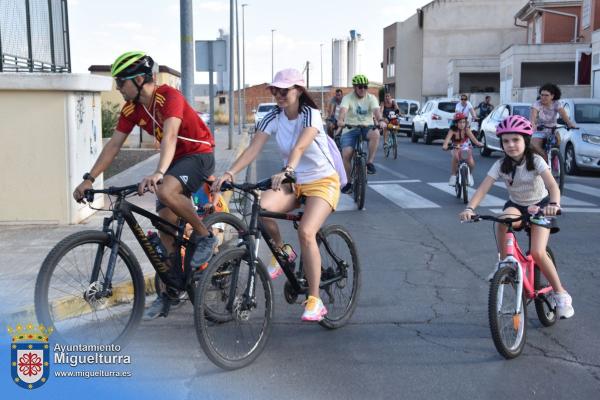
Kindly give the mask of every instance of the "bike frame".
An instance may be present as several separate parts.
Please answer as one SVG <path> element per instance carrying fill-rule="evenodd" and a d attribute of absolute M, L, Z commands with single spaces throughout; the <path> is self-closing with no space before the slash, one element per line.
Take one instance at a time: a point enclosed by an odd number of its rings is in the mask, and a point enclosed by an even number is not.
<path fill-rule="evenodd" d="M 128 225 L 155 270 L 163 280 L 170 268 L 166 262 L 162 261 L 133 214 L 138 214 L 149 219 L 156 229 L 174 238 L 176 248 L 187 246 L 189 242 L 183 235 L 186 223 L 180 219 L 177 226 L 144 209 L 125 200 L 126 192 L 119 193 L 112 212 L 112 216 L 104 218 L 102 230 L 110 237 L 111 252 L 105 278 L 102 284 L 102 290 L 96 295 L 101 297 L 109 294 L 122 234 L 124 223 Z M 96 254 L 93 271 L 90 281 L 91 284 L 97 280 L 104 252 L 104 246 L 100 246 Z M 173 268 L 181 264 L 181 255 L 176 250 Z M 189 280 L 189 262 L 186 262 L 185 271 L 186 285 Z M 122 188 L 110 188 L 102 191 L 93 191 L 97 193 L 107 193 L 111 190 L 115 191 Z M 166 278 L 165 283 L 171 284 L 175 283 Z M 117 223 L 116 229 L 110 226 L 116 221 Z M 178 284 L 174 284 L 179 289 L 184 289 Z"/>
<path fill-rule="evenodd" d="M 553 290 L 552 286 L 550 285 L 536 292 L 533 285 L 535 262 L 532 256 L 523 253 L 519 246 L 512 226 L 509 226 L 504 246 L 505 246 L 506 258 L 498 262 L 497 269 L 507 266 L 515 268 L 517 275 L 517 314 L 522 310 L 522 302 L 523 290 L 527 299 L 533 299 L 539 296 L 547 293 Z"/>
<path fill-rule="evenodd" d="M 295 274 L 295 262 L 289 262 L 282 252 L 278 248 L 274 240 L 265 229 L 259 218 L 260 217 L 277 219 L 281 220 L 292 221 L 296 230 L 299 222 L 304 212 L 290 213 L 271 212 L 260 208 L 261 191 L 258 188 L 248 192 L 253 196 L 252 211 L 248 231 L 241 234 L 243 241 L 240 245 L 245 246 L 249 257 L 249 281 L 244 294 L 243 305 L 244 309 L 249 309 L 254 306 L 255 275 L 256 273 L 258 242 L 262 234 L 266 243 L 277 262 L 282 269 L 292 287 L 297 294 L 304 294 L 308 293 L 308 285 Z M 232 277 L 232 282 L 230 288 L 231 292 L 226 307 L 228 311 L 232 312 L 235 298 L 235 292 L 237 285 L 238 274 L 234 273 Z M 331 249 L 326 239 L 319 230 L 317 233 L 317 237 L 323 244 L 328 254 L 339 264 L 344 262 Z M 345 276 L 340 276 L 325 281 L 321 280 L 320 288 L 323 288 L 335 282 L 345 278 Z M 255 240 L 248 240 L 251 236 Z"/>

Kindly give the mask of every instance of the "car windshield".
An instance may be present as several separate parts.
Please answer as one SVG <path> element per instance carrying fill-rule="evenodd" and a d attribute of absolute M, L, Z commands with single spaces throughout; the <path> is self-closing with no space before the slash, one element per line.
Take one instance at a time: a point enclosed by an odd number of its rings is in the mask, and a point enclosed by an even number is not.
<path fill-rule="evenodd" d="M 454 113 L 455 111 L 456 106 L 457 102 L 441 102 L 438 104 L 438 108 L 441 112 L 442 111 L 450 113 Z"/>
<path fill-rule="evenodd" d="M 513 109 L 513 115 L 517 115 L 522 116 L 528 119 L 530 119 L 530 113 L 531 107 L 529 106 L 514 106 Z"/>
<path fill-rule="evenodd" d="M 258 108 L 258 112 L 265 112 L 265 113 L 270 111 L 271 110 L 276 106 L 274 105 L 260 105 Z"/>
<path fill-rule="evenodd" d="M 600 104 L 575 104 L 575 111 L 574 115 L 576 123 L 600 123 Z"/>
<path fill-rule="evenodd" d="M 401 103 L 397 103 L 399 109 L 401 114 L 407 114 L 408 112 L 408 104 L 405 102 L 399 102 Z"/>

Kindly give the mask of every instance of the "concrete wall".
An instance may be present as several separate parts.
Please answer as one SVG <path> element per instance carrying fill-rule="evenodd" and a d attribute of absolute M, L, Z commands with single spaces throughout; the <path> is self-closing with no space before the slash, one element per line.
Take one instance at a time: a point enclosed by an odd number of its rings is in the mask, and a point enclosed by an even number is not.
<path fill-rule="evenodd" d="M 512 46 L 504 51 L 500 56 L 501 74 L 501 99 L 503 102 L 514 101 L 520 101 L 517 96 L 515 89 L 522 87 L 522 75 L 521 66 L 525 63 L 544 63 L 567 62 L 575 62 L 576 52 L 577 49 L 589 49 L 589 44 L 581 43 L 564 43 L 560 44 L 520 45 Z"/>
<path fill-rule="evenodd" d="M 467 59 L 473 59 L 491 57 L 497 57 L 500 52 L 513 44 L 526 43 L 526 29 L 514 26 L 514 16 L 523 5 L 524 0 L 438 0 L 430 3 L 424 7 L 422 96 L 428 98 L 447 94 L 448 84 L 446 65 L 452 58 Z"/>
<path fill-rule="evenodd" d="M 575 31 L 575 18 L 546 12 L 544 12 L 542 18 L 542 43 L 558 43 L 573 42 Z M 581 17 L 581 7 L 545 7 L 543 8 L 559 12 L 577 15 L 579 23 L 580 25 Z"/>
<path fill-rule="evenodd" d="M 62 74 L 2 73 L 0 77 L 0 110 L 2 110 L 0 159 L 4 168 L 0 168 L 0 181 L 3 187 L 0 193 L 0 223 L 76 223 L 93 213 L 89 207 L 78 204 L 71 197 L 74 187 L 81 182 L 82 175 L 89 170 L 102 148 L 100 104 L 100 91 L 110 89 L 109 79 L 89 75 Z M 98 177 L 93 187 L 101 188 L 103 184 L 102 177 Z M 99 195 L 94 205 L 98 207 L 103 205 L 103 198 Z"/>
<path fill-rule="evenodd" d="M 422 98 L 423 58 L 423 31 L 418 25 L 418 15 L 416 14 L 406 20 L 398 24 L 397 30 L 396 49 L 395 78 L 395 98 L 415 99 L 423 104 Z"/>
<path fill-rule="evenodd" d="M 596 98 L 600 98 L 600 30 L 593 32 L 591 41 L 592 51 L 592 63 L 591 86 L 592 86 L 591 93 L 592 97 Z"/>
<path fill-rule="evenodd" d="M 395 95 L 395 77 L 396 57 L 394 57 L 394 60 L 388 60 L 388 53 L 389 49 L 393 47 L 397 52 L 396 43 L 398 35 L 398 29 L 399 23 L 395 23 L 384 28 L 384 40 L 382 60 L 383 60 L 382 79 L 383 84 L 386 85 L 392 94 L 393 98 Z M 388 70 L 392 71 L 392 68 L 394 72 L 392 76 L 388 76 Z M 391 63 L 394 67 L 390 67 Z"/>

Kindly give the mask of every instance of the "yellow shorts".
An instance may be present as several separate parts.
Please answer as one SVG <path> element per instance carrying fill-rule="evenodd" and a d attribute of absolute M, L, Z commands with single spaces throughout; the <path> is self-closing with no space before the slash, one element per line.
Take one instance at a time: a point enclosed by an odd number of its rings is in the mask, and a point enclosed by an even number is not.
<path fill-rule="evenodd" d="M 308 183 L 294 185 L 295 195 L 299 200 L 302 196 L 309 197 L 318 197 L 323 199 L 335 210 L 339 201 L 340 191 L 340 184 L 338 174 L 334 174 L 330 176 Z"/>

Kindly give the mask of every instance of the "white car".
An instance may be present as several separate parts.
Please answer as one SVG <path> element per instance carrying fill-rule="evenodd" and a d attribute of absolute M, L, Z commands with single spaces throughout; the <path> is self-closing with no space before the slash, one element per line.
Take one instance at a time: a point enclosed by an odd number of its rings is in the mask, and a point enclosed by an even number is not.
<path fill-rule="evenodd" d="M 506 103 L 496 106 L 491 112 L 481 123 L 481 129 L 478 136 L 478 140 L 484 145 L 480 149 L 480 154 L 485 157 L 490 156 L 493 151 L 502 151 L 498 137 L 496 135 L 496 129 L 499 123 L 505 118 L 512 115 L 520 115 L 530 120 L 531 103 Z"/>
<path fill-rule="evenodd" d="M 210 113 L 206 112 L 197 112 L 197 113 L 205 124 L 208 126 L 210 122 Z"/>
<path fill-rule="evenodd" d="M 257 126 L 259 122 L 263 119 L 265 115 L 273 109 L 277 104 L 275 103 L 260 103 L 257 108 L 254 112 L 255 122 L 255 126 Z"/>
<path fill-rule="evenodd" d="M 394 99 L 399 108 L 401 115 L 399 119 L 400 131 L 406 133 L 410 138 L 412 131 L 412 123 L 414 116 L 416 116 L 420 106 L 420 104 L 418 101 L 409 99 Z"/>
<path fill-rule="evenodd" d="M 579 129 L 568 130 L 564 128 L 559 130 L 561 141 L 561 153 L 563 154 L 565 162 L 565 172 L 570 175 L 576 174 L 581 170 L 589 170 L 600 171 L 600 100 L 588 98 L 576 98 L 572 99 L 561 99 L 563 106 L 569 117 Z M 564 126 L 564 122 L 559 118 L 558 123 Z"/>
<path fill-rule="evenodd" d="M 416 143 L 421 136 L 426 144 L 430 144 L 437 139 L 444 139 L 452 121 L 455 113 L 455 107 L 459 100 L 444 98 L 440 99 L 429 100 L 417 114 L 413 118 L 412 123 L 411 142 Z"/>

